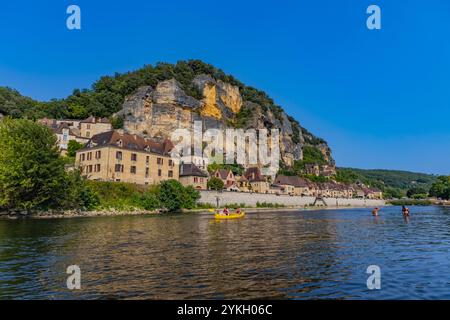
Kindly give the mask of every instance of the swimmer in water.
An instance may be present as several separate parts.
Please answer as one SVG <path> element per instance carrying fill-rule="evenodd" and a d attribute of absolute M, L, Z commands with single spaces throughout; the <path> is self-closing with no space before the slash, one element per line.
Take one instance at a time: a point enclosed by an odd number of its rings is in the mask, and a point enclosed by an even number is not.
<path fill-rule="evenodd" d="M 410 212 L 409 208 L 405 207 L 407 206 L 402 206 L 402 213 L 404 217 L 408 217 L 410 216 Z"/>
<path fill-rule="evenodd" d="M 377 207 L 372 211 L 372 215 L 374 216 L 378 216 L 378 211 L 381 210 Z"/>

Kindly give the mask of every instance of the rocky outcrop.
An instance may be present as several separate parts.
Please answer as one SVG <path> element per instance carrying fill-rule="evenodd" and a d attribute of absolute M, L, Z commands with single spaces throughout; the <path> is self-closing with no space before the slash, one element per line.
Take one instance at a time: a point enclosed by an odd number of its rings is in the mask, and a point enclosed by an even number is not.
<path fill-rule="evenodd" d="M 126 98 L 121 111 L 117 115 L 124 117 L 124 129 L 131 133 L 164 139 L 169 138 L 174 130 L 181 128 L 191 129 L 193 121 L 202 121 L 204 129 L 213 128 L 221 129 L 236 125 L 238 119 L 242 120 L 242 112 L 246 115 L 239 127 L 245 129 L 280 129 L 280 150 L 283 163 L 288 166 L 292 166 L 295 160 L 301 160 L 303 156 L 302 149 L 303 145 L 315 143 L 319 146 L 326 159 L 331 161 L 331 151 L 323 140 L 313 141 L 314 137 L 308 133 L 306 141 L 297 122 L 293 122 L 284 111 L 267 109 L 256 103 L 243 100 L 238 87 L 213 78 L 209 75 L 197 75 L 191 83 L 196 86 L 203 98 L 198 100 L 186 94 L 183 90 L 181 84 L 174 79 L 159 82 L 155 88 L 147 86 L 141 87 L 133 94 Z"/>

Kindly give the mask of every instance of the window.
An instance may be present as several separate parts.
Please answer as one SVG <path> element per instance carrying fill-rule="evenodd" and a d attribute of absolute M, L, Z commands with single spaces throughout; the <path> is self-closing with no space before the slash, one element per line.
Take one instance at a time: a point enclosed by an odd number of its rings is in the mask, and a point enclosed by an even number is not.
<path fill-rule="evenodd" d="M 150 157 L 148 156 L 146 156 L 146 164 L 149 164 L 150 160 Z"/>
<path fill-rule="evenodd" d="M 194 183 L 198 183 L 198 178 L 196 177 L 194 177 Z"/>
<path fill-rule="evenodd" d="M 131 161 L 137 161 L 137 154 L 133 153 L 131 155 Z"/>
<path fill-rule="evenodd" d="M 99 150 L 100 151 L 96 151 L 96 156 L 95 154 L 96 159 L 101 159 L 101 151 Z"/>
<path fill-rule="evenodd" d="M 172 178 L 173 176 L 173 172 L 174 171 L 170 170 L 168 172 L 168 177 Z"/>
<path fill-rule="evenodd" d="M 121 160 L 122 160 L 122 152 L 121 151 L 117 151 L 116 154 L 116 159 Z"/>
<path fill-rule="evenodd" d="M 85 159 L 85 154 L 83 153 L 81 154 L 80 155 L 80 161 L 84 161 Z"/>
<path fill-rule="evenodd" d="M 149 168 L 146 168 L 145 175 L 146 178 L 150 177 L 149 176 Z"/>
<path fill-rule="evenodd" d="M 115 167 L 115 172 L 123 172 L 123 165 L 119 164 L 116 164 Z"/>
<path fill-rule="evenodd" d="M 86 132 L 86 137 L 89 138 L 90 136 L 90 132 Z"/>
<path fill-rule="evenodd" d="M 168 162 L 169 166 L 171 166 L 172 168 L 173 164 L 173 160 L 171 159 L 170 158 Z"/>
<path fill-rule="evenodd" d="M 131 166 L 130 169 L 130 173 L 135 174 L 136 174 L 136 166 Z"/>
<path fill-rule="evenodd" d="M 90 165 L 88 167 L 88 173 L 92 173 L 93 169 L 93 167 L 94 166 Z"/>
<path fill-rule="evenodd" d="M 87 129 L 90 130 L 91 128 L 90 124 L 87 124 Z"/>
<path fill-rule="evenodd" d="M 161 158 L 157 158 L 157 164 L 159 165 L 163 165 L 163 159 Z"/>
<path fill-rule="evenodd" d="M 100 172 L 101 170 L 101 165 L 100 164 L 96 164 L 95 169 L 96 172 Z"/>
<path fill-rule="evenodd" d="M 204 181 L 204 179 L 202 178 L 200 178 L 200 183 L 203 183 Z"/>
<path fill-rule="evenodd" d="M 161 177 L 162 176 L 162 172 L 161 169 L 158 169 L 158 176 Z"/>
<path fill-rule="evenodd" d="M 87 158 L 88 162 L 90 160 L 92 160 L 92 152 L 90 152 L 87 154 Z"/>

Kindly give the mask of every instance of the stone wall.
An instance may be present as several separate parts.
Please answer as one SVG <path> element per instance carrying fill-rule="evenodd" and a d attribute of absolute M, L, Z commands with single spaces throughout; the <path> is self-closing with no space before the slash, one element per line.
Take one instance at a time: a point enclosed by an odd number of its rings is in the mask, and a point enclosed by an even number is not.
<path fill-rule="evenodd" d="M 222 206 L 228 204 L 232 204 L 236 203 L 239 204 L 243 203 L 249 206 L 256 206 L 257 202 L 275 203 L 287 206 L 308 206 L 313 205 L 316 198 L 314 197 L 306 197 L 282 195 L 250 193 L 232 192 L 200 191 L 201 197 L 199 202 L 216 206 L 217 196 L 219 199 L 219 205 Z M 330 207 L 341 206 L 363 207 L 368 206 L 366 207 L 385 206 L 385 200 L 356 199 L 334 198 L 324 198 L 326 205 Z M 324 205 L 322 202 L 318 201 L 316 205 Z"/>

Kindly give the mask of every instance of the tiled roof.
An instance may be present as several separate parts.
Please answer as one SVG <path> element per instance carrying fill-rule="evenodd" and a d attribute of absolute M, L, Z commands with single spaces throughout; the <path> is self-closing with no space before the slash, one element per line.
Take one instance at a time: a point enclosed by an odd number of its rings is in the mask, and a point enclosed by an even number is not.
<path fill-rule="evenodd" d="M 218 172 L 220 177 L 222 180 L 226 180 L 228 178 L 229 172 L 232 170 L 220 169 L 219 169 L 215 172 Z"/>
<path fill-rule="evenodd" d="M 97 118 L 93 116 L 91 116 L 86 119 L 79 122 L 82 123 L 110 123 L 110 121 L 106 118 Z"/>
<path fill-rule="evenodd" d="M 170 140 L 166 140 L 162 143 L 139 136 L 121 132 L 113 130 L 95 135 L 91 138 L 87 145 L 87 148 L 91 148 L 101 146 L 113 146 L 126 149 L 132 150 L 143 151 L 164 155 L 168 155 L 174 146 Z"/>
<path fill-rule="evenodd" d="M 180 176 L 193 176 L 204 177 L 208 177 L 208 175 L 194 164 L 182 164 L 180 168 Z"/>
<path fill-rule="evenodd" d="M 259 182 L 266 181 L 262 175 L 260 169 L 256 167 L 251 167 L 253 168 L 248 168 L 244 174 L 244 177 L 250 181 L 251 182 Z"/>
<path fill-rule="evenodd" d="M 275 179 L 275 183 L 281 185 L 290 185 L 296 187 L 301 187 L 305 188 L 310 186 L 309 185 L 308 182 L 300 177 L 294 176 L 290 176 L 278 175 Z"/>

